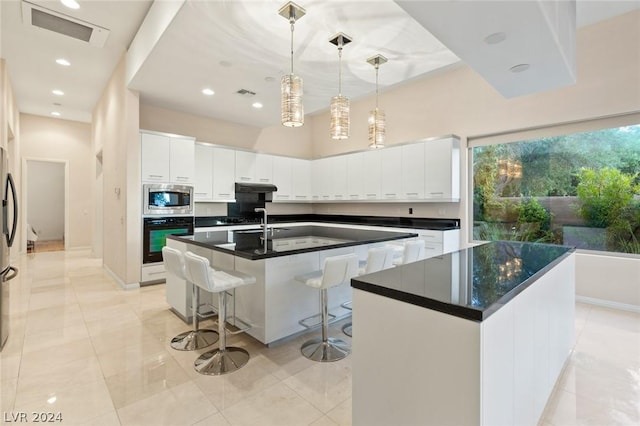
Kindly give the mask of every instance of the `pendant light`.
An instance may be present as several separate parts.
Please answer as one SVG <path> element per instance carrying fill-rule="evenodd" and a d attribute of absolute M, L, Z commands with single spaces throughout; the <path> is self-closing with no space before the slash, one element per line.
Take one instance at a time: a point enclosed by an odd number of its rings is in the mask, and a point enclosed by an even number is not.
<path fill-rule="evenodd" d="M 339 67 L 338 92 L 337 96 L 332 97 L 330 105 L 330 135 L 332 139 L 339 140 L 343 140 L 349 138 L 350 130 L 350 100 L 341 94 L 341 63 L 343 46 L 353 41 L 350 37 L 342 33 L 338 33 L 329 41 L 338 47 Z"/>
<path fill-rule="evenodd" d="M 279 10 L 279 14 L 289 21 L 291 30 L 291 73 L 283 76 L 281 80 L 281 119 L 282 125 L 289 127 L 298 127 L 304 125 L 304 112 L 302 100 L 303 90 L 303 82 L 301 78 L 293 74 L 293 41 L 294 25 L 297 20 L 304 16 L 306 12 L 304 9 L 292 2 L 288 2 Z"/>
<path fill-rule="evenodd" d="M 373 149 L 384 147 L 385 133 L 385 113 L 378 108 L 378 74 L 379 66 L 387 62 L 387 58 L 379 54 L 367 59 L 368 64 L 373 65 L 376 71 L 376 102 L 375 109 L 370 112 L 368 123 L 368 131 L 369 147 Z"/>

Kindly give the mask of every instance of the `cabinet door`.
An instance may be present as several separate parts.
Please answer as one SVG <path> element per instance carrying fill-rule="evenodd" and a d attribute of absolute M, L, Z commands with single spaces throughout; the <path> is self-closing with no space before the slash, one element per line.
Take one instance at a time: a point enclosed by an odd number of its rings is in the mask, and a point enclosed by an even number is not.
<path fill-rule="evenodd" d="M 315 185 L 314 195 L 318 195 L 318 200 L 323 201 L 327 201 L 332 200 L 332 182 L 330 178 L 330 171 L 329 167 L 330 163 L 330 158 L 323 158 L 315 161 L 314 187 Z"/>
<path fill-rule="evenodd" d="M 401 147 L 402 155 L 402 198 L 405 199 L 424 199 L 425 178 L 424 161 L 425 163 L 424 143 L 414 143 L 416 144 L 404 145 Z"/>
<path fill-rule="evenodd" d="M 451 138 L 435 140 L 425 142 L 425 198 L 459 199 L 460 195 L 460 168 L 459 160 L 460 156 L 459 147 L 459 140 Z"/>
<path fill-rule="evenodd" d="M 194 150 L 195 160 L 194 200 L 197 201 L 211 200 L 213 197 L 213 175 L 212 171 L 213 161 L 213 147 L 196 143 Z"/>
<path fill-rule="evenodd" d="M 330 199 L 340 201 L 347 199 L 347 159 L 345 155 L 336 156 L 328 158 L 328 164 L 326 165 L 325 176 L 327 176 L 330 183 Z"/>
<path fill-rule="evenodd" d="M 311 197 L 311 163 L 309 160 L 299 159 L 291 159 L 292 163 L 292 179 L 293 201 L 308 201 Z"/>
<path fill-rule="evenodd" d="M 273 182 L 273 168 L 274 156 L 266 154 L 256 154 L 255 171 L 255 181 L 258 183 L 268 184 Z"/>
<path fill-rule="evenodd" d="M 240 151 L 236 151 L 235 158 L 235 181 L 243 183 L 252 182 L 256 182 L 256 170 L 257 154 L 252 152 Z"/>
<path fill-rule="evenodd" d="M 193 139 L 175 138 L 171 137 L 170 140 L 170 181 L 177 183 L 192 183 L 194 180 L 194 155 L 195 143 Z"/>
<path fill-rule="evenodd" d="M 141 181 L 170 182 L 170 137 L 153 134 L 141 133 Z"/>
<path fill-rule="evenodd" d="M 362 174 L 364 199 L 371 200 L 380 199 L 381 187 L 381 150 L 374 150 L 372 151 L 367 151 L 362 153 L 363 168 L 366 172 Z"/>
<path fill-rule="evenodd" d="M 273 201 L 288 201 L 293 198 L 292 183 L 292 158 L 276 156 L 273 159 L 273 184 L 277 186 L 277 191 L 273 193 Z"/>
<path fill-rule="evenodd" d="M 384 148 L 381 163 L 381 199 L 398 199 L 402 198 L 402 147 Z"/>
<path fill-rule="evenodd" d="M 213 175 L 213 199 L 219 201 L 235 200 L 235 157 L 236 153 L 234 150 L 214 147 L 213 150 L 213 165 L 212 169 Z"/>
<path fill-rule="evenodd" d="M 359 200 L 364 199 L 364 172 L 363 153 L 347 154 L 347 200 Z"/>

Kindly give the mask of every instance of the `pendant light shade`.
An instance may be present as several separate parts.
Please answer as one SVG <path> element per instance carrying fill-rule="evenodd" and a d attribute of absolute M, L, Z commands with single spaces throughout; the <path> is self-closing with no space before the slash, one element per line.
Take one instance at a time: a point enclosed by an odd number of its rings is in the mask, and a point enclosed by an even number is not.
<path fill-rule="evenodd" d="M 337 96 L 332 97 L 330 105 L 330 135 L 332 139 L 339 140 L 344 140 L 350 137 L 350 100 L 341 94 L 341 63 L 343 46 L 352 41 L 350 37 L 342 33 L 338 33 L 329 41 L 338 47 L 339 65 L 338 92 Z"/>
<path fill-rule="evenodd" d="M 368 133 L 369 147 L 373 149 L 384 147 L 386 120 L 384 111 L 378 108 L 378 74 L 379 66 L 387 62 L 387 59 L 381 55 L 376 55 L 366 60 L 368 63 L 374 66 L 376 73 L 376 104 L 375 109 L 370 112 L 368 123 Z"/>
<path fill-rule="evenodd" d="M 304 125 L 304 110 L 302 101 L 303 89 L 303 82 L 301 78 L 293 74 L 283 75 L 281 82 L 281 121 L 284 126 L 293 127 L 298 127 Z"/>
<path fill-rule="evenodd" d="M 368 121 L 368 131 L 369 147 L 373 149 L 380 148 L 384 148 L 385 136 L 385 112 L 376 107 L 374 110 L 370 111 Z"/>
<path fill-rule="evenodd" d="M 298 127 L 304 125 L 304 111 L 302 99 L 303 93 L 303 83 L 302 79 L 294 74 L 293 69 L 293 41 L 294 25 L 296 21 L 307 13 L 304 9 L 292 2 L 288 2 L 279 10 L 279 14 L 289 21 L 291 30 L 291 73 L 283 76 L 281 80 L 281 124 L 288 127 Z"/>

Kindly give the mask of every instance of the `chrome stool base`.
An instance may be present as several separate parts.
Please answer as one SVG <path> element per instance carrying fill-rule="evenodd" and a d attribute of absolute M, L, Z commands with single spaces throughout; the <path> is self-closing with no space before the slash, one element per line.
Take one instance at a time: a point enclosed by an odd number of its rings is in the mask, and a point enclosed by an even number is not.
<path fill-rule="evenodd" d="M 206 375 L 222 375 L 233 372 L 246 365 L 250 357 L 248 352 L 241 348 L 227 346 L 225 350 L 216 349 L 203 354 L 194 362 L 194 367 L 197 372 Z"/>
<path fill-rule="evenodd" d="M 303 344 L 301 348 L 301 353 L 307 358 L 314 361 L 323 362 L 329 362 L 341 360 L 349 355 L 351 351 L 350 345 L 339 339 L 333 338 L 329 338 L 324 341 L 320 338 L 316 338 L 308 341 Z"/>
<path fill-rule="evenodd" d="M 349 324 L 345 324 L 342 328 L 343 333 L 346 335 L 350 337 L 352 337 L 352 323 L 347 323 Z"/>
<path fill-rule="evenodd" d="M 191 331 L 184 332 L 176 336 L 172 339 L 170 344 L 173 349 L 183 351 L 192 351 L 205 348 L 214 344 L 219 341 L 219 336 L 218 331 L 206 329 L 202 329 L 195 331 L 191 330 Z"/>

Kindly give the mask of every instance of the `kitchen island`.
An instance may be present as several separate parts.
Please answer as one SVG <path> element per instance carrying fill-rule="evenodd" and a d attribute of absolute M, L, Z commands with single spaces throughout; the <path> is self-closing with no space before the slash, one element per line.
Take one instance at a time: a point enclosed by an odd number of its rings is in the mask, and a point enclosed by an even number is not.
<path fill-rule="evenodd" d="M 322 226 L 301 226 L 289 227 L 283 225 L 269 228 L 266 241 L 261 228 L 239 230 L 200 232 L 183 236 L 173 235 L 167 237 L 167 245 L 183 252 L 189 251 L 208 258 L 213 266 L 221 269 L 236 270 L 256 277 L 256 284 L 238 288 L 234 297 L 229 298 L 229 312 L 253 327 L 247 333 L 263 343 L 268 344 L 304 330 L 298 321 L 319 313 L 319 292 L 295 280 L 295 276 L 322 269 L 325 257 L 357 252 L 361 260 L 366 259 L 368 249 L 394 241 L 417 237 L 418 233 L 368 230 Z M 184 319 L 188 320 L 191 289 L 183 282 L 169 275 L 166 286 L 167 300 L 173 311 Z M 341 307 L 342 303 L 351 300 L 351 287 L 346 284 L 329 289 L 329 309 L 338 318 L 348 315 L 352 312 Z M 207 302 L 216 305 L 216 298 L 210 298 Z"/>
<path fill-rule="evenodd" d="M 575 261 L 572 248 L 552 245 L 512 242 L 493 242 L 353 279 L 353 425 L 419 424 L 424 425 L 536 425 L 574 342 Z"/>

